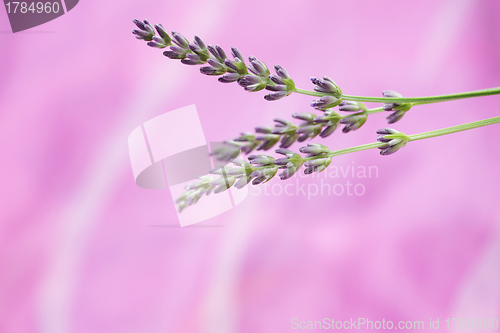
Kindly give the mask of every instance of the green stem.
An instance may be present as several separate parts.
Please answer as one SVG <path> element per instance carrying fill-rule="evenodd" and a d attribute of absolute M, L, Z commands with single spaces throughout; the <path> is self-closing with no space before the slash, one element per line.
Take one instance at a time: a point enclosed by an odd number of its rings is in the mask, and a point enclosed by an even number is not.
<path fill-rule="evenodd" d="M 481 127 L 495 124 L 500 123 L 500 117 L 496 117 L 487 119 L 469 123 L 450 127 L 438 130 L 430 131 L 412 135 L 409 135 L 409 141 L 416 141 L 459 132 Z M 380 147 L 386 145 L 386 143 L 378 142 L 367 144 L 344 149 L 330 152 L 325 154 L 311 157 L 303 159 L 307 161 L 311 160 L 328 157 L 332 157 L 349 153 L 371 149 Z"/>
<path fill-rule="evenodd" d="M 464 124 L 437 130 L 411 135 L 409 137 L 410 141 L 414 141 L 421 140 L 454 133 L 472 129 L 490 125 L 500 123 L 500 117 L 491 118 L 474 122 Z"/>
<path fill-rule="evenodd" d="M 467 92 L 443 95 L 422 97 L 393 98 L 377 97 L 371 97 L 348 95 L 343 95 L 341 99 L 346 100 L 365 102 L 396 103 L 417 103 L 421 104 L 434 103 L 453 100 L 500 94 L 500 86 L 495 88 L 492 88 Z M 296 88 L 295 92 L 306 95 L 320 97 L 329 95 L 327 94 L 321 93 L 314 91 L 310 91 Z"/>

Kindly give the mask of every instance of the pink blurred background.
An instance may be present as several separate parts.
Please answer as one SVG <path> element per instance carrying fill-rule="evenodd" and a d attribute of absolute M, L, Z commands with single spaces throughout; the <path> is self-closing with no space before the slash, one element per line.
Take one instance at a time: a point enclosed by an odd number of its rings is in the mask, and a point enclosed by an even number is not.
<path fill-rule="evenodd" d="M 499 125 L 412 143 L 393 156 L 383 157 L 373 150 L 337 157 L 336 165 L 378 166 L 380 177 L 363 180 L 367 193 L 357 196 L 252 196 L 231 211 L 189 228 L 180 228 L 169 191 L 139 189 L 133 181 L 126 138 L 135 127 L 159 114 L 195 103 L 208 141 L 222 141 L 259 125 L 271 125 L 273 117 L 289 118 L 293 112 L 310 112 L 311 97 L 296 94 L 274 103 L 263 100 L 263 92 L 247 93 L 235 84 L 219 84 L 215 78 L 201 75 L 199 69 L 171 60 L 132 37 L 132 18 L 147 19 L 191 38 L 197 33 L 206 43 L 238 47 L 245 56 L 253 55 L 270 65 L 283 64 L 300 88 L 313 89 L 308 77 L 330 75 L 347 94 L 380 96 L 382 90 L 393 89 L 407 96 L 421 96 L 481 89 L 500 85 L 500 3 L 494 0 L 344 1 L 108 1 L 82 0 L 75 9 L 58 19 L 28 31 L 12 35 L 5 12 L 0 9 L 0 147 L 2 154 L 0 181 L 0 332 L 215 332 L 290 332 L 292 317 L 301 321 L 365 317 L 371 320 L 423 320 L 427 332 L 429 318 L 440 318 L 442 330 L 445 318 L 500 318 L 500 252 Z M 411 134 L 497 116 L 500 96 L 488 97 L 415 107 L 393 128 Z M 386 126 L 384 114 L 373 115 L 359 131 L 343 135 L 340 131 L 320 142 L 337 149 L 375 141 L 374 130 Z"/>

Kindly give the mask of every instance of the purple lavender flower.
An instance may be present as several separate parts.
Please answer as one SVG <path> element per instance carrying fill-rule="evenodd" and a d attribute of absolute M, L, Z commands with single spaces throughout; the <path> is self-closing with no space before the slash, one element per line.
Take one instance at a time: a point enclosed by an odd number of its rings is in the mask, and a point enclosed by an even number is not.
<path fill-rule="evenodd" d="M 341 98 L 342 94 L 341 90 L 338 86 L 333 80 L 326 76 L 324 76 L 323 79 L 319 79 L 315 77 L 310 78 L 312 82 L 315 86 L 314 85 L 314 90 L 318 92 L 333 95 L 334 97 Z"/>
<path fill-rule="evenodd" d="M 317 100 L 313 100 L 311 103 L 311 106 L 319 110 L 323 110 L 334 107 L 338 105 L 343 101 L 333 96 L 324 96 Z"/>
<path fill-rule="evenodd" d="M 377 132 L 378 136 L 376 140 L 385 144 L 377 148 L 381 149 L 380 155 L 390 155 L 396 152 L 401 148 L 405 146 L 410 139 L 406 134 L 402 133 L 390 128 L 378 129 Z"/>
<path fill-rule="evenodd" d="M 276 153 L 281 154 L 286 156 L 286 158 L 282 158 L 275 161 L 275 165 L 277 165 L 281 169 L 285 169 L 279 175 L 281 180 L 285 180 L 293 176 L 296 172 L 300 170 L 300 169 L 304 163 L 303 159 L 300 155 L 293 152 L 287 149 L 280 148 L 276 150 Z"/>
<path fill-rule="evenodd" d="M 364 111 L 367 109 L 365 105 L 362 103 L 354 101 L 342 101 L 339 105 L 339 111 L 349 112 L 353 112 Z"/>
<path fill-rule="evenodd" d="M 330 165 L 331 161 L 331 157 L 327 157 L 323 158 L 319 158 L 307 161 L 303 164 L 306 169 L 304 171 L 305 174 L 309 174 L 313 172 L 320 172 L 324 170 Z"/>
<path fill-rule="evenodd" d="M 132 32 L 135 36 L 138 39 L 146 41 L 152 41 L 153 37 L 154 37 L 155 33 L 152 26 L 149 22 L 149 21 L 145 19 L 142 21 L 135 19 L 134 18 L 133 23 L 140 29 L 138 30 L 133 30 Z"/>
<path fill-rule="evenodd" d="M 401 119 L 406 113 L 406 112 L 410 110 L 412 105 L 411 103 L 384 103 L 383 107 L 385 111 L 395 111 L 390 115 L 386 118 L 389 124 L 395 123 Z M 402 95 L 399 93 L 391 90 L 382 91 L 383 97 L 392 98 L 402 98 Z"/>
<path fill-rule="evenodd" d="M 266 79 L 256 75 L 245 75 L 238 80 L 238 84 L 243 87 L 246 91 L 250 91 L 252 92 L 261 90 L 265 88 L 266 86 Z"/>
<path fill-rule="evenodd" d="M 302 147 L 298 150 L 303 154 L 307 154 L 306 157 L 311 157 L 320 155 L 331 152 L 329 148 L 321 144 L 317 143 L 308 143 L 307 146 Z"/>
<path fill-rule="evenodd" d="M 363 114 L 364 115 L 355 115 L 344 118 L 340 120 L 340 123 L 346 125 L 343 129 L 343 133 L 348 133 L 349 131 L 353 131 L 358 129 L 366 122 L 367 118 L 367 116 Z"/>
<path fill-rule="evenodd" d="M 279 65 L 275 65 L 274 67 L 276 74 L 271 74 L 268 76 L 271 81 L 266 87 L 267 90 L 274 91 L 264 97 L 266 100 L 271 101 L 277 100 L 289 95 L 295 90 L 295 84 L 286 71 L 283 67 Z"/>

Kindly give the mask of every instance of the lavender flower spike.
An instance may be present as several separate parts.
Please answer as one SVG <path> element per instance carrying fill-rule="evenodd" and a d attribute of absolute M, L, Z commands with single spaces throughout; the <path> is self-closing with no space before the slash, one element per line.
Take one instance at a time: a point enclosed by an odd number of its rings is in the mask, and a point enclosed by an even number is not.
<path fill-rule="evenodd" d="M 269 101 L 277 100 L 289 95 L 295 90 L 295 83 L 290 77 L 287 72 L 283 67 L 279 65 L 274 66 L 276 74 L 271 74 L 268 76 L 271 81 L 271 83 L 266 86 L 267 90 L 273 91 L 273 93 L 267 94 L 264 98 Z"/>
<path fill-rule="evenodd" d="M 342 101 L 339 105 L 339 111 L 350 112 L 354 112 L 363 111 L 367 110 L 366 106 L 363 103 L 354 101 Z"/>
<path fill-rule="evenodd" d="M 321 99 L 311 101 L 311 105 L 312 107 L 319 110 L 323 110 L 334 107 L 340 104 L 342 100 L 335 98 L 337 97 L 331 96 L 324 96 L 320 98 Z"/>
<path fill-rule="evenodd" d="M 384 103 L 383 107 L 385 111 L 395 111 L 390 115 L 386 118 L 389 124 L 395 123 L 401 119 L 412 106 L 412 103 Z M 399 93 L 391 90 L 382 91 L 383 97 L 392 98 L 400 98 L 403 96 Z"/>
<path fill-rule="evenodd" d="M 378 129 L 377 132 L 378 136 L 376 140 L 385 144 L 377 148 L 381 149 L 380 155 L 390 155 L 396 152 L 403 147 L 409 142 L 410 138 L 406 134 L 402 133 L 390 128 Z"/>
<path fill-rule="evenodd" d="M 344 118 L 339 121 L 341 122 L 339 123 L 347 125 L 343 128 L 342 132 L 344 133 L 348 133 L 349 131 L 353 131 L 359 129 L 366 122 L 367 118 L 368 117 L 364 114 L 360 115 L 355 115 Z"/>
<path fill-rule="evenodd" d="M 323 79 L 317 79 L 316 77 L 312 77 L 310 78 L 313 84 L 315 85 L 314 90 L 321 93 L 330 94 L 338 98 L 341 98 L 342 94 L 342 92 L 340 88 L 333 80 L 326 76 L 324 76 Z"/>

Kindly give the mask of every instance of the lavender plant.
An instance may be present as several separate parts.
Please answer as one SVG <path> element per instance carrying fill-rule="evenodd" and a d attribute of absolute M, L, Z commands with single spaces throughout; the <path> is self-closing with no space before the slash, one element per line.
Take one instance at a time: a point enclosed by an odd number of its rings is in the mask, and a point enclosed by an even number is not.
<path fill-rule="evenodd" d="M 136 38 L 147 42 L 150 47 L 161 49 L 170 48 L 162 53 L 170 59 L 177 59 L 187 65 L 207 65 L 200 68 L 202 74 L 219 77 L 218 82 L 231 83 L 235 82 L 249 92 L 265 90 L 270 92 L 263 97 L 269 101 L 275 101 L 295 93 L 319 97 L 311 102 L 311 107 L 323 114 L 307 113 L 296 113 L 291 116 L 301 121 L 298 125 L 284 119 L 274 119 L 275 127 L 256 127 L 254 132 L 242 132 L 240 136 L 226 142 L 225 146 L 212 153 L 219 160 L 231 162 L 234 166 L 221 168 L 212 171 L 211 175 L 200 176 L 198 181 L 186 186 L 186 191 L 177 201 L 180 210 L 198 201 L 203 194 L 220 193 L 231 187 L 242 188 L 251 182 L 254 186 L 269 181 L 281 170 L 279 177 L 283 180 L 290 178 L 303 167 L 306 174 L 326 170 L 334 156 L 374 148 L 380 149 L 380 155 L 391 155 L 410 142 L 453 133 L 483 126 L 499 123 L 500 117 L 493 118 L 433 131 L 408 136 L 388 127 L 378 130 L 377 142 L 332 152 L 328 147 L 317 143 L 311 143 L 299 149 L 303 156 L 288 149 L 295 141 L 300 142 L 317 137 L 325 138 L 332 134 L 339 125 L 344 125 L 341 132 L 346 133 L 357 130 L 365 124 L 369 115 L 386 111 L 391 113 L 386 117 L 389 124 L 394 124 L 403 118 L 414 106 L 460 99 L 500 94 L 500 87 L 455 94 L 423 97 L 404 97 L 397 92 L 390 90 L 383 91 L 382 97 L 369 97 L 344 94 L 339 86 L 330 78 L 326 76 L 322 78 L 310 77 L 314 87 L 313 91 L 299 89 L 285 69 L 279 65 L 274 66 L 275 74 L 271 72 L 265 63 L 253 56 L 248 57 L 248 65 L 239 49 L 231 47 L 232 60 L 228 58 L 224 50 L 218 45 L 207 45 L 197 35 L 191 43 L 179 33 L 173 31 L 170 36 L 161 24 L 152 25 L 148 20 L 133 19 L 137 29 L 132 31 Z M 250 155 L 247 162 L 236 158 L 241 152 L 248 154 L 255 150 L 269 150 L 279 142 L 279 148 L 275 152 L 285 156 L 277 159 L 267 155 Z M 382 107 L 369 109 L 363 102 L 383 103 Z M 336 106 L 340 112 L 349 113 L 343 116 L 334 110 Z"/>

